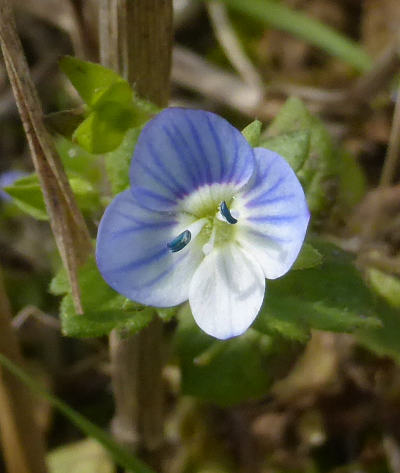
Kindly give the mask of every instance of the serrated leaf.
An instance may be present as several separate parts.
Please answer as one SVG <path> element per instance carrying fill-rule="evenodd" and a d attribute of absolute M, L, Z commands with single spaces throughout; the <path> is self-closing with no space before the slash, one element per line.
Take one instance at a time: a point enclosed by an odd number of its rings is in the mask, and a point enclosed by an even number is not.
<path fill-rule="evenodd" d="M 239 403 L 246 400 L 260 398 L 266 394 L 274 379 L 286 372 L 287 367 L 297 356 L 299 345 L 275 339 L 271 336 L 259 334 L 251 329 L 240 337 L 225 341 L 218 341 L 202 332 L 195 324 L 187 304 L 179 313 L 179 325 L 174 340 L 174 345 L 178 355 L 182 372 L 182 390 L 184 394 L 190 395 L 225 406 Z"/>
<path fill-rule="evenodd" d="M 109 307 L 109 309 L 101 307 L 97 310 L 84 308 L 84 314 L 76 314 L 73 304 L 72 298 L 70 293 L 63 298 L 60 309 L 60 314 L 62 325 L 62 331 L 64 335 L 81 338 L 96 337 L 107 335 L 113 330 L 125 331 L 131 334 L 138 332 L 149 324 L 154 315 L 154 309 L 144 309 L 137 311 L 123 311 L 121 308 L 122 304 L 117 304 L 116 308 Z"/>
<path fill-rule="evenodd" d="M 259 146 L 262 123 L 258 120 L 254 120 L 254 121 L 245 127 L 242 131 L 243 136 L 245 137 L 248 142 L 252 147 L 256 147 Z"/>
<path fill-rule="evenodd" d="M 361 328 L 375 329 L 382 326 L 379 316 L 375 309 L 375 297 L 352 262 L 352 256 L 330 243 L 313 240 L 312 245 L 323 255 L 323 260 L 320 266 L 300 271 L 292 271 L 282 278 L 268 282 L 265 300 L 254 327 L 264 333 L 269 333 L 273 330 L 277 330 L 284 337 L 301 339 L 311 328 L 341 332 L 353 332 Z"/>
<path fill-rule="evenodd" d="M 110 114 L 103 115 L 97 111 L 93 111 L 80 125 L 74 132 L 73 139 L 88 152 L 97 154 L 106 153 L 115 150 L 123 141 L 126 131 L 134 125 L 134 121 L 131 108 L 122 108 L 115 104 L 109 104 Z M 112 115 L 115 111 L 115 116 Z"/>
<path fill-rule="evenodd" d="M 122 78 L 115 72 L 98 64 L 86 61 L 70 56 L 64 56 L 60 61 L 60 68 L 67 76 L 79 94 L 86 104 L 92 107 L 96 105 L 104 94 L 109 90 L 111 86 L 118 82 L 124 82 Z"/>
<path fill-rule="evenodd" d="M 338 168 L 336 161 L 336 152 L 331 138 L 323 123 L 309 112 L 301 100 L 294 98 L 289 98 L 273 121 L 268 129 L 267 136 L 272 137 L 279 135 L 297 131 L 301 131 L 310 133 L 310 147 L 308 156 L 301 168 L 297 174 L 303 185 L 306 194 L 309 207 L 314 218 L 311 222 L 317 222 L 316 218 L 327 211 L 334 202 L 336 194 Z"/>
<path fill-rule="evenodd" d="M 105 155 L 105 164 L 108 177 L 110 181 L 113 194 L 118 194 L 129 187 L 129 168 L 134 149 L 141 130 L 141 128 L 133 128 L 128 130 L 122 142 L 118 148 L 111 152 Z"/>
<path fill-rule="evenodd" d="M 80 269 L 78 277 L 82 295 L 82 305 L 85 312 L 81 315 L 76 314 L 70 292 L 62 300 L 60 311 L 62 330 L 65 335 L 77 337 L 95 337 L 108 334 L 114 329 L 123 330 L 134 333 L 140 330 L 148 324 L 154 315 L 154 308 L 132 307 L 126 305 L 126 298 L 113 290 L 103 279 L 98 270 L 93 257 Z M 64 289 L 63 282 L 61 278 L 52 284 L 52 288 L 59 292 Z"/>
<path fill-rule="evenodd" d="M 32 174 L 32 175 L 24 177 L 15 181 L 13 185 L 8 187 L 4 187 L 4 191 L 14 199 L 14 203 L 22 210 L 38 220 L 48 220 L 48 217 L 42 191 L 36 174 Z"/>
<path fill-rule="evenodd" d="M 292 270 L 296 270 L 307 269 L 315 267 L 320 265 L 323 261 L 323 257 L 320 252 L 309 243 L 304 243 L 301 250 L 299 255 L 292 268 Z"/>
<path fill-rule="evenodd" d="M 310 149 L 310 139 L 311 133 L 307 130 L 300 130 L 264 139 L 261 141 L 260 146 L 276 152 L 285 158 L 295 172 L 299 171 L 308 157 Z"/>

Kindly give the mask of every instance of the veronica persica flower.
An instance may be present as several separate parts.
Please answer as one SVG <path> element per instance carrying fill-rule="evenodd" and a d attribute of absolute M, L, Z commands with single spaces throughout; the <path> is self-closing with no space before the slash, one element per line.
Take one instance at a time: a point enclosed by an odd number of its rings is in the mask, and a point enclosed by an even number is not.
<path fill-rule="evenodd" d="M 97 246 L 97 262 L 103 277 L 116 291 L 137 302 L 157 307 L 171 307 L 188 300 L 194 317 L 200 328 L 216 338 L 225 339 L 243 333 L 254 320 L 262 304 L 265 291 L 265 278 L 272 279 L 280 277 L 290 269 L 301 249 L 309 219 L 309 214 L 303 190 L 294 172 L 281 156 L 264 148 L 252 148 L 240 132 L 222 118 L 212 113 L 196 110 L 170 108 L 161 112 L 145 126 L 138 140 L 130 168 L 131 187 L 117 196 L 106 210 L 99 227 Z"/>

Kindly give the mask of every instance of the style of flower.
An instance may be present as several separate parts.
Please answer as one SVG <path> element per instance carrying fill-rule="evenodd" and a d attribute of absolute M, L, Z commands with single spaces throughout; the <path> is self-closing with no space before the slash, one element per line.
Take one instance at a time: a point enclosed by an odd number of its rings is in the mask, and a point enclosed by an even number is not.
<path fill-rule="evenodd" d="M 303 190 L 295 174 L 286 161 L 276 153 L 263 148 L 252 148 L 241 133 L 222 118 L 210 112 L 178 108 L 170 108 L 161 112 L 144 127 L 137 142 L 130 169 L 131 188 L 117 195 L 105 212 L 99 227 L 97 246 L 97 262 L 101 273 L 110 286 L 128 298 L 143 304 L 158 307 L 172 307 L 188 300 L 195 320 L 200 328 L 216 338 L 225 339 L 242 334 L 253 322 L 262 304 L 265 291 L 265 278 L 274 279 L 284 275 L 296 260 L 304 239 L 309 219 L 309 213 Z"/>

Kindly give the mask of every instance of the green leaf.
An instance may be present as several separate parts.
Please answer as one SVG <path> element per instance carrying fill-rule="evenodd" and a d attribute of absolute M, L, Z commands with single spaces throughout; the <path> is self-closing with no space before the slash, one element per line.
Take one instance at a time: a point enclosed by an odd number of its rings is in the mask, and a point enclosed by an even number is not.
<path fill-rule="evenodd" d="M 73 137 L 81 147 L 90 153 L 98 154 L 113 151 L 121 144 L 128 129 L 142 126 L 158 109 L 151 103 L 140 99 L 135 95 L 128 82 L 113 71 L 97 64 L 80 60 L 66 55 L 60 62 L 60 66 L 89 107 L 88 116 L 79 125 L 74 132 Z"/>
<path fill-rule="evenodd" d="M 378 328 L 370 328 L 360 329 L 355 335 L 358 342 L 365 347 L 380 356 L 389 356 L 399 364 L 400 364 L 400 318 L 398 309 L 391 307 L 383 301 L 379 301 L 377 308 L 377 311 L 379 311 L 379 315 L 382 322 L 382 327 Z"/>
<path fill-rule="evenodd" d="M 336 211 L 340 213 L 346 219 L 353 209 L 355 205 L 359 203 L 366 193 L 367 189 L 367 180 L 362 168 L 353 156 L 349 153 L 342 149 L 337 150 L 337 163 L 339 183 L 337 195 L 337 199 L 335 203 Z"/>
<path fill-rule="evenodd" d="M 14 199 L 14 203 L 23 211 L 27 213 L 36 219 L 41 220 L 48 220 L 47 212 L 42 192 L 37 175 L 33 174 L 16 180 L 12 186 L 6 187 L 3 190 L 9 194 Z"/>
<path fill-rule="evenodd" d="M 299 346 L 281 339 L 277 340 L 270 336 L 258 333 L 250 329 L 240 337 L 225 341 L 218 341 L 202 332 L 195 323 L 187 304 L 179 313 L 179 325 L 174 340 L 174 345 L 178 355 L 182 372 L 182 390 L 184 394 L 193 396 L 225 406 L 234 404 L 251 399 L 258 399 L 266 394 L 276 376 L 282 375 L 282 370 L 286 371 L 286 365 L 296 357 Z"/>
<path fill-rule="evenodd" d="M 111 183 L 111 188 L 114 195 L 121 192 L 129 187 L 129 168 L 131 160 L 137 140 L 141 131 L 141 128 L 132 128 L 126 132 L 124 139 L 118 148 L 111 152 L 105 155 L 105 164 L 108 177 Z"/>
<path fill-rule="evenodd" d="M 375 268 L 370 268 L 367 272 L 368 281 L 374 290 L 393 307 L 400 308 L 400 278 L 383 272 Z"/>
<path fill-rule="evenodd" d="M 108 99 L 110 94 L 109 89 L 117 83 L 126 82 L 116 73 L 112 70 L 95 63 L 84 61 L 72 56 L 64 56 L 60 61 L 60 68 L 67 76 L 86 104 L 92 107 L 96 105 L 105 93 L 108 93 Z M 116 93 L 117 97 L 120 98 L 120 93 Z"/>
<path fill-rule="evenodd" d="M 254 121 L 245 127 L 242 131 L 243 135 L 252 147 L 256 147 L 259 146 L 262 123 L 258 120 L 254 120 Z"/>
<path fill-rule="evenodd" d="M 0 363 L 31 390 L 35 394 L 47 400 L 49 404 L 57 409 L 85 434 L 99 442 L 109 453 L 116 463 L 131 473 L 156 473 L 142 462 L 129 453 L 114 441 L 111 436 L 73 409 L 63 401 L 46 390 L 35 380 L 16 364 L 0 353 Z"/>
<path fill-rule="evenodd" d="M 63 266 L 56 274 L 53 278 L 50 283 L 49 290 L 50 293 L 57 296 L 67 294 L 71 290 L 68 278 L 67 272 Z"/>
<path fill-rule="evenodd" d="M 97 268 L 93 256 L 79 271 L 78 279 L 81 292 L 81 298 L 84 314 L 76 314 L 71 294 L 69 292 L 62 300 L 60 312 L 63 333 L 68 336 L 79 337 L 95 337 L 108 334 L 114 329 L 135 333 L 149 324 L 154 315 L 154 309 L 126 303 L 127 299 L 113 290 L 103 279 Z M 65 288 L 65 281 L 59 274 L 51 284 L 51 291 L 61 293 Z"/>
<path fill-rule="evenodd" d="M 57 448 L 48 453 L 46 458 L 48 467 L 50 473 L 115 473 L 114 464 L 107 452 L 99 443 L 90 439 L 86 439 L 81 441 L 68 444 Z"/>
<path fill-rule="evenodd" d="M 80 125 L 74 132 L 73 139 L 88 152 L 98 154 L 110 152 L 117 148 L 123 140 L 127 130 L 134 125 L 134 121 L 131 109 L 120 107 L 116 104 L 108 104 L 111 110 L 110 114 L 105 113 L 104 115 L 96 111 L 92 112 Z"/>
<path fill-rule="evenodd" d="M 161 308 L 156 308 L 157 315 L 165 322 L 167 322 L 171 320 L 176 316 L 179 309 L 179 305 L 175 307 Z"/>
<path fill-rule="evenodd" d="M 276 152 L 285 158 L 295 172 L 299 171 L 308 157 L 310 149 L 310 136 L 311 134 L 309 130 L 301 130 L 270 137 L 262 140 L 260 146 Z"/>
<path fill-rule="evenodd" d="M 79 208 L 84 212 L 92 212 L 100 208 L 100 196 L 98 191 L 93 187 L 91 183 L 83 178 L 77 177 L 71 177 L 69 180 L 72 190 L 76 198 Z"/>
<path fill-rule="evenodd" d="M 354 265 L 352 256 L 333 245 L 324 241 L 313 240 L 312 244 L 323 257 L 322 264 L 316 267 L 299 271 L 292 271 L 282 278 L 275 280 L 269 281 L 263 306 L 257 319 L 254 328 L 264 333 L 272 333 L 276 331 L 283 336 L 300 340 L 305 340 L 310 328 L 340 332 L 353 332 L 360 328 L 378 328 L 382 325 L 375 307 L 375 297 Z"/>
<path fill-rule="evenodd" d="M 149 324 L 155 314 L 152 308 L 130 311 L 125 311 L 122 309 L 123 301 L 114 300 L 105 306 L 100 305 L 98 309 L 87 309 L 84 305 L 84 314 L 76 314 L 74 307 L 72 296 L 69 294 L 63 298 L 60 309 L 60 313 L 63 334 L 72 337 L 78 337 L 82 338 L 89 337 L 97 337 L 107 335 L 114 329 L 132 334 L 136 333 Z"/>
<path fill-rule="evenodd" d="M 366 52 L 355 42 L 343 35 L 337 32 L 332 28 L 298 11 L 292 9 L 280 2 L 273 0 L 224 0 L 228 7 L 250 17 L 256 21 L 275 28 L 285 31 L 318 47 L 331 54 L 336 56 L 352 65 L 356 69 L 362 72 L 369 70 L 372 66 L 372 60 Z"/>
<path fill-rule="evenodd" d="M 70 176 L 75 176 L 87 179 L 90 183 L 95 184 L 100 182 L 101 178 L 101 168 L 98 157 L 88 152 L 77 144 L 66 138 L 60 135 L 58 135 L 55 142 L 57 150 L 61 158 L 63 165 Z"/>
<path fill-rule="evenodd" d="M 304 243 L 299 255 L 297 259 L 292 268 L 292 270 L 309 269 L 318 266 L 323 262 L 323 258 L 320 252 L 309 243 Z"/>
<path fill-rule="evenodd" d="M 336 158 L 336 151 L 333 145 L 330 135 L 320 120 L 312 115 L 307 109 L 301 100 L 294 98 L 289 98 L 273 121 L 268 129 L 268 136 L 275 136 L 292 132 L 299 131 L 310 133 L 310 147 L 308 156 L 301 168 L 297 174 L 305 190 L 309 207 L 313 217 L 312 223 L 323 213 L 325 214 L 332 205 L 335 199 L 336 193 L 338 168 Z"/>

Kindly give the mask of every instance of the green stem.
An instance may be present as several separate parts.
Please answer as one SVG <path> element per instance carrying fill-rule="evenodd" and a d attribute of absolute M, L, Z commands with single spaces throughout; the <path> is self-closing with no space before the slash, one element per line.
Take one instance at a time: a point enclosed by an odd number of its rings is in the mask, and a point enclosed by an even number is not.
<path fill-rule="evenodd" d="M 51 405 L 57 409 L 63 414 L 84 433 L 88 436 L 97 440 L 109 453 L 117 464 L 121 466 L 131 473 L 155 473 L 153 470 L 129 453 L 115 442 L 112 439 L 106 432 L 91 422 L 69 406 L 63 401 L 50 393 L 40 386 L 37 382 L 15 363 L 0 353 L 0 364 L 8 370 L 17 378 L 25 384 L 32 392 L 48 401 Z"/>
<path fill-rule="evenodd" d="M 357 43 L 335 31 L 334 29 L 298 11 L 293 10 L 279 2 L 272 0 L 221 0 L 230 8 L 248 16 L 257 21 L 287 32 L 314 45 L 347 62 L 361 72 L 369 70 L 372 66 L 372 60 L 369 56 Z"/>

